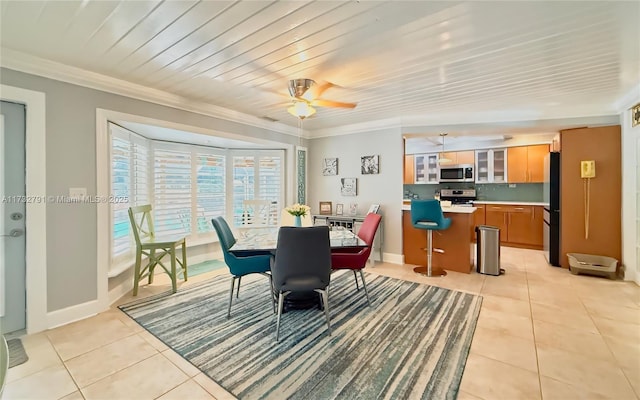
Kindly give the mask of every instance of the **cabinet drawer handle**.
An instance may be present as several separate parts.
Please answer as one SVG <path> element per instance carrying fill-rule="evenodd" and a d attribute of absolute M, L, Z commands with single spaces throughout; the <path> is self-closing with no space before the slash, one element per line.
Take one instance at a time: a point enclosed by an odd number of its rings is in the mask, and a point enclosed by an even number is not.
<path fill-rule="evenodd" d="M 521 207 L 517 207 L 513 209 L 517 210 L 521 211 L 525 209 Z"/>

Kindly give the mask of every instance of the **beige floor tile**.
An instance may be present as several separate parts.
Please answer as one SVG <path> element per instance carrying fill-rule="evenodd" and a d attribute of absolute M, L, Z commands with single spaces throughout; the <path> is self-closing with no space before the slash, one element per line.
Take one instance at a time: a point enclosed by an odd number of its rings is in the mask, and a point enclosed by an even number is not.
<path fill-rule="evenodd" d="M 202 372 L 198 368 L 194 366 L 177 353 L 171 349 L 169 349 L 160 353 L 164 356 L 175 365 L 179 368 L 186 374 L 190 377 L 193 377 Z"/>
<path fill-rule="evenodd" d="M 498 331 L 503 334 L 510 335 L 533 341 L 533 328 L 531 319 L 524 317 L 511 314 L 483 309 L 481 311 L 478 321 L 478 327 L 486 328 Z"/>
<path fill-rule="evenodd" d="M 61 400 L 84 400 L 84 398 L 79 390 L 74 392 L 60 399 Z"/>
<path fill-rule="evenodd" d="M 459 391 L 456 399 L 459 400 L 484 400 L 479 397 L 475 396 L 463 391 Z"/>
<path fill-rule="evenodd" d="M 112 315 L 119 320 L 123 322 L 126 326 L 130 328 L 136 333 L 146 330 L 126 314 L 117 308 L 112 308 L 105 313 Z"/>
<path fill-rule="evenodd" d="M 169 349 L 169 347 L 157 338 L 147 331 L 145 329 L 145 331 L 138 333 L 138 335 L 154 347 L 157 351 L 162 352 L 168 349 Z"/>
<path fill-rule="evenodd" d="M 571 310 L 584 311 L 584 307 L 581 302 L 579 297 L 572 289 L 562 285 L 540 284 L 534 283 L 530 283 L 529 286 L 530 301 L 533 302 L 550 305 L 563 308 L 567 310 Z"/>
<path fill-rule="evenodd" d="M 534 331 L 536 344 L 541 343 L 549 346 L 568 351 L 611 362 L 615 362 L 613 355 L 601 335 L 597 333 L 592 333 L 547 322 L 534 320 Z"/>
<path fill-rule="evenodd" d="M 8 383 L 5 388 L 3 394 L 3 399 L 36 399 L 40 400 L 51 399 L 58 399 L 77 391 L 78 389 L 71 377 L 63 365 L 55 365 L 13 382 Z"/>
<path fill-rule="evenodd" d="M 594 333 L 599 333 L 599 332 L 592 319 L 584 309 L 566 309 L 561 306 L 542 304 L 531 302 L 532 318 L 535 321 L 544 321 L 567 327 L 579 329 L 583 331 Z"/>
<path fill-rule="evenodd" d="M 591 317 L 599 331 L 602 335 L 625 340 L 624 339 L 637 343 L 639 342 L 640 332 L 640 325 L 628 323 L 597 317 Z"/>
<path fill-rule="evenodd" d="M 499 331 L 487 328 L 477 327 L 474 336 L 471 348 L 471 352 L 476 354 L 522 368 L 537 373 L 538 372 L 535 346 L 533 341 L 510 335 L 506 335 Z"/>
<path fill-rule="evenodd" d="M 516 315 L 524 317 L 531 318 L 530 303 L 526 301 L 517 300 L 503 297 L 483 294 L 482 308 L 484 309 Z"/>
<path fill-rule="evenodd" d="M 86 399 L 134 399 L 138 400 L 149 399 L 154 399 L 164 394 L 188 380 L 187 376 L 163 356 L 159 354 L 109 376 L 81 390 Z"/>
<path fill-rule="evenodd" d="M 505 285 L 504 282 L 499 281 L 500 277 L 496 277 L 496 280 L 485 280 L 481 293 L 483 296 L 484 294 L 511 298 L 518 300 L 529 301 L 529 292 L 526 283 L 514 284 L 509 284 Z"/>
<path fill-rule="evenodd" d="M 118 371 L 135 364 L 158 353 L 155 349 L 143 339 L 137 335 L 132 335 L 119 340 L 69 360 L 65 364 L 79 387 L 83 388 Z"/>
<path fill-rule="evenodd" d="M 210 394 L 196 382 L 192 380 L 189 380 L 165 394 L 159 397 L 158 400 L 186 400 L 184 399 L 193 400 L 215 400 L 215 398 Z"/>
<path fill-rule="evenodd" d="M 193 378 L 194 381 L 204 388 L 204 389 L 218 400 L 234 400 L 237 398 L 217 383 L 211 379 L 206 375 L 204 373 L 200 373 Z"/>
<path fill-rule="evenodd" d="M 537 374 L 517 367 L 474 354 L 470 354 L 468 358 L 460 387 L 460 390 L 480 398 L 490 400 L 500 400 L 541 399 L 540 388 Z"/>
<path fill-rule="evenodd" d="M 572 385 L 578 386 L 586 390 L 619 399 L 635 399 L 634 392 L 622 371 L 615 363 L 599 360 L 583 355 L 551 347 L 545 344 L 537 343 L 538 361 L 541 376 L 548 377 Z"/>
<path fill-rule="evenodd" d="M 67 360 L 123 338 L 130 335 L 134 334 L 134 331 L 117 318 L 111 315 L 105 313 L 73 324 L 63 326 L 47 332 L 48 337 L 63 361 Z"/>
<path fill-rule="evenodd" d="M 26 336 L 22 338 L 23 345 L 29 357 L 28 361 L 22 364 L 9 369 L 7 375 L 7 382 L 11 382 L 22 378 L 52 366 L 58 365 L 62 366 L 62 361 L 55 350 L 53 346 L 44 332 L 33 335 Z"/>
<path fill-rule="evenodd" d="M 578 385 L 572 385 L 543 376 L 541 378 L 542 394 L 543 400 L 602 400 L 613 399 L 612 397 L 608 397 L 602 394 L 589 391 L 583 387 Z"/>
<path fill-rule="evenodd" d="M 640 341 L 630 342 L 627 340 L 603 336 L 603 338 L 612 352 L 618 364 L 621 368 L 634 389 L 640 399 Z"/>
<path fill-rule="evenodd" d="M 638 329 L 640 329 L 640 309 L 622 306 L 610 303 L 604 303 L 590 299 L 583 299 L 583 303 L 589 314 L 596 317 L 634 324 L 638 325 Z"/>

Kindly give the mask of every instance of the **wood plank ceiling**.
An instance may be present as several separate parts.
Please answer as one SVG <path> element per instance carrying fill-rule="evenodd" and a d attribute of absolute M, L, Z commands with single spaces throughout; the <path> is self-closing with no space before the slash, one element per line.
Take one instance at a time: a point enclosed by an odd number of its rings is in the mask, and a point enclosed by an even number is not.
<path fill-rule="evenodd" d="M 612 114 L 614 103 L 640 83 L 640 23 L 640 2 L 450 2 L 404 1 L 88 1 L 1 1 L 1 47 L 183 96 L 186 101 L 213 104 L 258 117 L 266 116 L 295 127 L 297 120 L 285 111 L 290 102 L 287 86 L 289 78 L 308 78 L 340 85 L 326 91 L 322 98 L 359 104 L 354 110 L 321 107 L 315 116 L 305 121 L 305 130 L 325 130 L 340 126 L 394 118 L 407 120 L 440 115 L 452 119 L 468 113 L 495 115 L 522 114 L 543 118 L 549 115 L 578 116 Z"/>

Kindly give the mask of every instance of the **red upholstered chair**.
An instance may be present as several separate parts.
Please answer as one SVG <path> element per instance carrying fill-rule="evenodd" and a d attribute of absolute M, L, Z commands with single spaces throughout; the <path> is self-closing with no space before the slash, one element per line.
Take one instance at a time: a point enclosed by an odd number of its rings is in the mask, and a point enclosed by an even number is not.
<path fill-rule="evenodd" d="M 365 266 L 371 252 L 375 235 L 381 220 L 381 215 L 370 213 L 366 216 L 362 225 L 357 234 L 368 246 L 357 252 L 332 252 L 331 260 L 332 262 L 332 271 L 343 269 L 349 269 L 353 271 L 356 282 L 357 291 L 359 287 L 356 271 L 359 271 L 362 281 L 368 303 L 370 304 L 368 293 L 364 276 L 362 270 Z"/>

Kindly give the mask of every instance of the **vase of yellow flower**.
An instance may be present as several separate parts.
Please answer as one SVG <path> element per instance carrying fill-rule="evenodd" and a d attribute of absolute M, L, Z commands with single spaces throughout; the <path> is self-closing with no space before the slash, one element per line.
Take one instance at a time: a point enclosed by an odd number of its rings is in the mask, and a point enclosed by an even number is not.
<path fill-rule="evenodd" d="M 294 226 L 298 227 L 302 227 L 301 217 L 306 216 L 309 211 L 310 213 L 310 208 L 309 206 L 296 203 L 294 205 L 284 208 L 290 215 L 294 216 Z"/>

